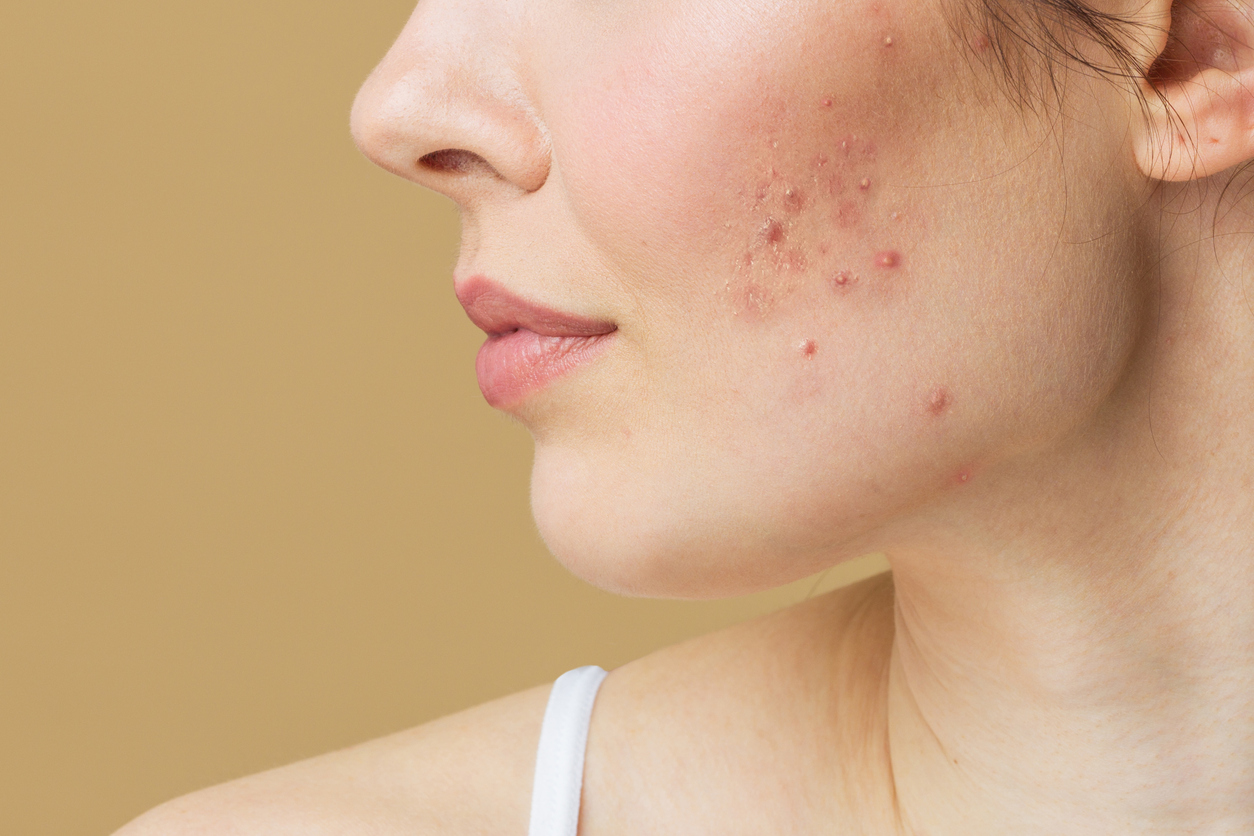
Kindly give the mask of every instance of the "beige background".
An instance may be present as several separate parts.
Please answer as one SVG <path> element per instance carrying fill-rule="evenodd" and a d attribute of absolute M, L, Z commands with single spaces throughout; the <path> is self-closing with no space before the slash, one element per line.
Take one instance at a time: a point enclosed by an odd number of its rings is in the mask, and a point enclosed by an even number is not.
<path fill-rule="evenodd" d="M 351 97 L 411 10 L 407 0 L 322 2 L 219 0 L 204 2 L 3 0 L 0 9 L 0 563 L 0 834 L 106 834 L 150 805 L 191 789 L 405 727 L 547 679 L 578 663 L 614 666 L 665 644 L 801 599 L 815 586 L 809 581 L 747 599 L 699 604 L 618 599 L 573 580 L 547 556 L 531 525 L 526 496 L 530 449 L 527 434 L 483 405 L 473 377 L 473 355 L 481 339 L 454 302 L 448 275 L 456 245 L 456 216 L 448 202 L 376 170 L 354 151 L 345 126 Z M 828 574 L 822 588 L 880 567 L 875 559 Z"/>

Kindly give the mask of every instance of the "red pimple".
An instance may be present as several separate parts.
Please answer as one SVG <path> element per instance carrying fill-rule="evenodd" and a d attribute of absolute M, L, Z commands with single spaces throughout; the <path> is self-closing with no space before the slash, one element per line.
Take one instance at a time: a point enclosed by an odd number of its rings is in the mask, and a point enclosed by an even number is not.
<path fill-rule="evenodd" d="M 978 53 L 983 53 L 991 44 L 989 37 L 985 34 L 979 32 L 972 40 L 972 48 Z"/>
<path fill-rule="evenodd" d="M 761 231 L 762 238 L 767 242 L 771 244 L 778 244 L 784 241 L 786 233 L 782 224 L 777 219 L 769 218 L 764 224 Z"/>
<path fill-rule="evenodd" d="M 965 484 L 969 482 L 972 477 L 972 472 L 968 469 L 961 469 L 955 476 L 955 482 L 959 484 Z"/>
<path fill-rule="evenodd" d="M 899 266 L 901 262 L 901 258 L 900 254 L 894 251 L 885 251 L 875 254 L 874 262 L 877 267 L 884 268 L 894 268 Z"/>
<path fill-rule="evenodd" d="M 798 213 L 804 206 L 805 199 L 803 194 L 800 190 L 793 188 L 788 188 L 785 192 L 783 200 L 783 204 L 785 211 L 792 213 Z"/>
<path fill-rule="evenodd" d="M 928 405 L 928 410 L 931 415 L 938 417 L 942 414 L 949 408 L 951 401 L 951 397 L 948 391 L 944 387 L 939 387 L 931 394 Z"/>
<path fill-rule="evenodd" d="M 869 178 L 863 178 L 858 187 L 863 191 L 868 191 L 871 185 L 871 182 Z"/>
<path fill-rule="evenodd" d="M 833 106 L 833 100 L 830 98 L 822 98 L 821 105 L 826 108 Z"/>
<path fill-rule="evenodd" d="M 817 352 L 817 348 L 816 343 L 812 340 L 807 339 L 799 343 L 797 347 L 798 351 L 807 359 L 813 359 Z"/>

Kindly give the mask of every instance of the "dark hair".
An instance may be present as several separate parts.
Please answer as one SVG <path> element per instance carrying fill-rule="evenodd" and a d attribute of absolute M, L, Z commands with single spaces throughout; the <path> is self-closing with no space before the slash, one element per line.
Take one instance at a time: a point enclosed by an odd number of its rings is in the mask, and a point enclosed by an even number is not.
<path fill-rule="evenodd" d="M 978 57 L 992 68 L 1005 93 L 1018 104 L 1032 110 L 1058 99 L 1061 95 L 1059 70 L 1065 66 L 1080 67 L 1115 81 L 1134 84 L 1149 75 L 1150 67 L 1142 65 L 1137 53 L 1147 54 L 1149 50 L 1137 50 L 1137 39 L 1149 36 L 1144 24 L 1117 14 L 1096 10 L 1083 0 L 959 0 L 951 18 L 957 35 L 970 46 L 979 43 Z"/>

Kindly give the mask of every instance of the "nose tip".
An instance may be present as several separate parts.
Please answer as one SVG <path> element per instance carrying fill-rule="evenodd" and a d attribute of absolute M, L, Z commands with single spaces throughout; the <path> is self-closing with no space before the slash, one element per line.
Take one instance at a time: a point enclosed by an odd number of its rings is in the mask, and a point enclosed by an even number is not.
<path fill-rule="evenodd" d="M 546 182 L 550 166 L 550 145 L 543 124 L 524 93 L 521 82 L 499 44 L 484 44 L 482 34 L 463 31 L 453 38 L 440 21 L 415 13 L 402 35 L 360 90 L 352 109 L 351 131 L 358 148 L 372 161 L 392 173 L 441 192 L 464 204 L 491 192 L 535 192 Z"/>

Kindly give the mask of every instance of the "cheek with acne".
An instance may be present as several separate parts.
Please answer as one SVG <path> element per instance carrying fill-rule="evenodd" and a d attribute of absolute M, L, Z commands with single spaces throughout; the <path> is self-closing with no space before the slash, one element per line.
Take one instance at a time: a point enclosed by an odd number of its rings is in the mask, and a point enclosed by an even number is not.
<path fill-rule="evenodd" d="M 894 267 L 901 257 L 874 253 L 857 258 L 855 253 L 866 245 L 859 238 L 869 224 L 884 225 L 888 209 L 879 207 L 873 176 L 878 154 L 875 142 L 857 134 L 834 132 L 836 137 L 802 157 L 808 164 L 797 170 L 778 154 L 788 144 L 771 137 L 764 155 L 773 161 L 764 175 L 740 195 L 756 219 L 756 228 L 735 261 L 735 274 L 726 287 L 736 315 L 758 320 L 766 316 L 785 298 L 809 281 L 813 265 L 820 269 L 813 274 L 830 277 L 845 269 L 831 263 L 837 256 L 848 264 L 869 258 L 872 266 Z M 831 97 L 824 97 L 819 104 L 820 111 L 829 110 Z"/>

